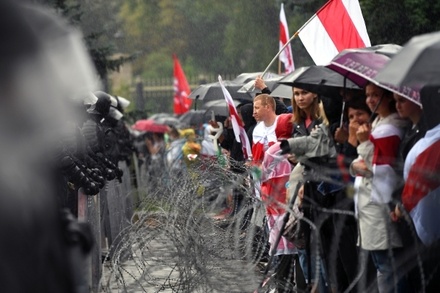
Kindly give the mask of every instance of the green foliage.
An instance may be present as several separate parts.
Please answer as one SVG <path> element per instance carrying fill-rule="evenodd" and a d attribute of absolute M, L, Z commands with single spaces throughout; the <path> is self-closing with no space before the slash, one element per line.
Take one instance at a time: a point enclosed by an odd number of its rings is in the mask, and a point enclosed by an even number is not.
<path fill-rule="evenodd" d="M 136 58 L 134 55 L 127 57 L 122 56 L 115 59 L 111 58 L 115 52 L 114 48 L 111 44 L 105 47 L 96 47 L 96 41 L 100 38 L 101 34 L 92 34 L 84 38 L 85 39 L 88 49 L 97 71 L 99 75 L 102 79 L 106 78 L 108 73 L 112 71 L 118 71 L 120 67 L 123 63 L 132 61 Z"/>
<path fill-rule="evenodd" d="M 122 22 L 127 45 L 131 52 L 141 52 L 141 56 L 134 66 L 134 73 L 147 77 L 160 77 L 170 67 L 164 57 L 169 58 L 171 53 L 175 53 L 182 60 L 186 60 L 186 66 L 198 71 L 193 74 L 219 74 L 233 72 L 244 72 L 263 71 L 278 51 L 279 25 L 279 13 L 280 1 L 254 0 L 233 1 L 199 0 L 161 0 L 147 1 L 127 0 L 122 4 L 119 16 Z M 285 10 L 291 34 L 295 32 L 325 2 L 321 0 L 312 1 L 287 1 Z M 292 42 L 296 67 L 310 65 L 312 61 L 299 39 Z M 278 62 L 274 62 L 269 71 L 278 72 Z"/>
<path fill-rule="evenodd" d="M 113 90 L 112 94 L 113 94 L 117 96 L 123 97 L 127 99 L 131 102 L 129 106 L 125 110 L 126 112 L 130 112 L 134 110 L 135 106 L 134 100 L 132 97 L 131 91 L 130 89 L 131 85 L 130 84 L 122 83 L 119 87 L 115 88 L 113 88 Z"/>
<path fill-rule="evenodd" d="M 99 73 L 104 78 L 109 71 L 117 70 L 123 62 L 132 61 L 133 75 L 148 78 L 172 77 L 173 64 L 171 57 L 173 53 L 177 55 L 187 76 L 210 75 L 259 71 L 263 71 L 279 50 L 279 13 L 280 5 L 283 1 L 290 34 L 293 35 L 328 0 L 223 0 L 96 0 L 92 1 L 76 0 L 46 0 L 46 2 L 68 17 L 73 24 L 80 26 L 84 34 Z M 387 0 L 359 0 L 372 44 L 389 43 L 403 44 L 415 35 L 440 30 L 440 1 L 414 0 L 391 1 Z M 298 37 L 291 42 L 296 67 L 312 65 L 312 60 Z M 173 98 L 167 95 L 163 99 L 163 106 L 154 103 L 145 105 L 148 111 L 154 111 L 158 107 L 169 107 Z M 269 69 L 273 72 L 278 72 L 278 60 Z M 125 54 L 119 59 L 113 59 L 112 55 L 117 52 Z"/>
<path fill-rule="evenodd" d="M 111 28 L 111 19 L 104 13 L 99 18 L 97 12 L 107 12 L 110 10 L 103 10 L 104 1 L 94 1 L 93 6 L 89 5 L 85 8 L 81 0 L 45 0 L 43 3 L 54 8 L 58 12 L 68 19 L 73 26 L 79 27 L 85 36 L 84 39 L 99 76 L 104 80 L 106 79 L 108 73 L 112 71 L 118 71 L 120 66 L 126 62 L 133 61 L 136 55 L 132 55 L 128 57 L 120 57 L 116 59 L 112 58 L 113 55 L 116 51 L 114 44 L 107 38 L 105 28 Z M 97 26 L 96 22 L 109 22 L 105 25 Z M 91 16 L 90 11 L 96 12 Z M 95 25 L 91 25 L 91 23 L 95 23 Z M 107 7 L 109 3 L 107 0 Z M 110 3 L 117 3 L 113 1 Z"/>
<path fill-rule="evenodd" d="M 440 3 L 437 1 L 413 0 L 392 1 L 382 0 L 360 0 L 361 7 L 371 41 L 372 44 L 390 43 L 394 43 L 402 45 L 406 43 L 411 37 L 421 34 L 440 30 Z"/>
<path fill-rule="evenodd" d="M 143 60 L 145 67 L 145 69 L 142 74 L 142 77 L 147 78 L 154 78 L 158 76 L 164 77 L 166 76 L 173 77 L 169 74 L 173 72 L 173 61 L 171 57 L 171 52 L 164 52 L 164 50 L 158 50 L 147 55 Z"/>
<path fill-rule="evenodd" d="M 274 5 L 267 5 L 265 0 L 244 0 L 235 2 L 230 8 L 231 20 L 226 26 L 225 37 L 225 51 L 223 57 L 223 62 L 229 66 L 223 70 L 228 70 L 234 72 L 242 72 L 263 71 L 271 60 L 278 50 L 278 33 L 279 29 L 278 18 L 278 11 Z M 276 63 L 271 71 L 277 71 Z"/>

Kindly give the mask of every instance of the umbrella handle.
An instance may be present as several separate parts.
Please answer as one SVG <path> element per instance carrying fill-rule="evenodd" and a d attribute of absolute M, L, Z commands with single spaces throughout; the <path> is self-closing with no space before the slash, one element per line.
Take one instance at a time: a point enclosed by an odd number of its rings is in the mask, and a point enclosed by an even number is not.
<path fill-rule="evenodd" d="M 347 102 L 343 101 L 342 106 L 342 111 L 340 119 L 340 128 L 344 127 L 343 126 L 344 114 L 346 103 Z"/>
<path fill-rule="evenodd" d="M 382 102 L 384 95 L 383 93 L 382 96 L 381 96 L 379 101 L 373 110 L 369 119 L 368 123 L 371 124 L 373 122 L 377 115 L 375 115 L 377 110 Z"/>

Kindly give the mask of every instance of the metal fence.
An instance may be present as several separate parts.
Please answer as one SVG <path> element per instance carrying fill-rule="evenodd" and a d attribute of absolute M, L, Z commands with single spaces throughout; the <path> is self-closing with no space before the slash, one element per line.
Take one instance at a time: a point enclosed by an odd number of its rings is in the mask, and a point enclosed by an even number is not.
<path fill-rule="evenodd" d="M 122 240 L 126 228 L 130 226 L 134 208 L 134 203 L 132 185 L 131 171 L 125 162 L 119 162 L 119 167 L 124 173 L 121 183 L 116 180 L 108 181 L 103 189 L 96 196 L 88 196 L 83 193 L 81 189 L 78 190 L 78 220 L 82 222 L 86 222 L 90 225 L 93 235 L 94 246 L 90 256 L 86 262 L 87 267 L 85 270 L 88 292 L 98 292 L 100 289 L 100 284 L 102 276 L 102 262 L 103 258 L 107 258 L 111 259 L 117 250 L 119 254 L 124 253 Z"/>
<path fill-rule="evenodd" d="M 173 87 L 173 78 L 168 77 L 166 78 L 156 78 L 143 80 L 138 77 L 130 88 L 130 92 L 135 101 L 136 110 L 154 113 L 168 112 L 172 112 L 174 90 Z M 211 74 L 213 75 L 193 76 L 187 76 L 187 80 L 190 86 L 191 90 L 193 90 L 202 84 L 212 83 L 218 81 L 218 75 Z M 224 80 L 231 80 L 237 77 L 238 73 L 230 73 L 226 74 L 220 74 Z"/>

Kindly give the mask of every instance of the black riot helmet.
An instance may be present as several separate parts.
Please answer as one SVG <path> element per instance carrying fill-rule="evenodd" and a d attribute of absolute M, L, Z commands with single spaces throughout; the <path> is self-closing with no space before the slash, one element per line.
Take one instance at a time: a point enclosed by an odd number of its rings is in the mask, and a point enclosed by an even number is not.
<path fill-rule="evenodd" d="M 89 98 L 88 96 L 89 102 L 87 103 L 89 106 L 87 112 L 91 114 L 95 114 L 100 115 L 104 117 L 108 115 L 110 110 L 111 104 L 111 97 L 110 95 L 106 93 L 101 91 L 96 91 L 98 92 L 91 93 Z"/>

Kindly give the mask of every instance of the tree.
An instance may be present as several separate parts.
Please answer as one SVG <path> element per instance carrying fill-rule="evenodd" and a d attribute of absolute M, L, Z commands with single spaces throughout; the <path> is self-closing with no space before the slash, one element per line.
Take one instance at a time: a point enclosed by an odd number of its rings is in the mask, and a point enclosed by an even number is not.
<path fill-rule="evenodd" d="M 360 2 L 367 28 L 372 44 L 393 43 L 404 45 L 412 36 L 435 31 L 440 30 L 440 3 L 437 1 L 413 0 L 392 1 L 382 0 L 360 0 Z"/>
<path fill-rule="evenodd" d="M 41 0 L 40 3 L 54 8 L 59 13 L 69 20 L 72 25 L 80 29 L 85 37 L 83 38 L 88 49 L 98 74 L 103 82 L 105 90 L 108 91 L 106 84 L 107 80 L 107 76 L 110 71 L 117 71 L 123 63 L 134 60 L 134 55 L 126 57 L 119 57 L 115 59 L 112 57 L 115 52 L 115 47 L 108 35 L 112 33 L 117 25 L 108 15 L 115 11 L 119 10 L 118 1 L 102 1 L 86 2 L 79 0 Z M 105 4 L 108 9 L 103 9 Z"/>
<path fill-rule="evenodd" d="M 227 24 L 225 34 L 225 41 L 224 62 L 228 66 L 225 70 L 234 71 L 238 73 L 243 72 L 263 71 L 271 60 L 278 50 L 278 33 L 279 29 L 278 18 L 279 13 L 275 5 L 267 5 L 265 0 L 245 0 L 234 2 L 230 10 L 231 16 L 231 21 Z M 273 64 L 271 72 L 277 72 L 277 64 Z"/>

